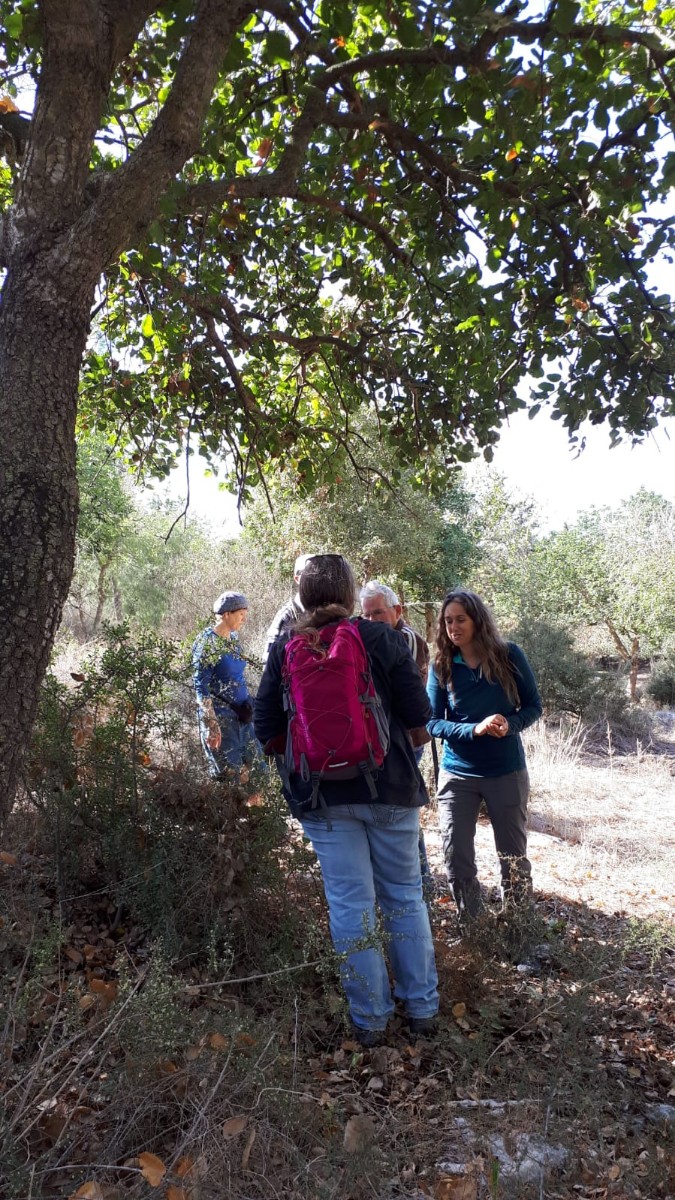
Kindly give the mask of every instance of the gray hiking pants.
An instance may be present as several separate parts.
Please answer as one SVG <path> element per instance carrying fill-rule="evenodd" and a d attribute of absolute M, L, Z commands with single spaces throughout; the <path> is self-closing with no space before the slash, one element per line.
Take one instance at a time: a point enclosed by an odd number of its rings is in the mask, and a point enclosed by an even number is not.
<path fill-rule="evenodd" d="M 476 826 L 481 802 L 485 801 L 491 823 L 500 864 L 503 897 L 515 900 L 525 899 L 531 892 L 531 866 L 527 856 L 527 807 L 529 796 L 528 770 L 524 769 L 504 776 L 493 778 L 478 778 L 453 775 L 444 770 L 440 770 L 437 794 L 440 830 L 448 877 L 460 911 L 465 909 L 468 916 L 475 916 L 480 904 L 480 890 L 478 885 L 474 846 Z"/>

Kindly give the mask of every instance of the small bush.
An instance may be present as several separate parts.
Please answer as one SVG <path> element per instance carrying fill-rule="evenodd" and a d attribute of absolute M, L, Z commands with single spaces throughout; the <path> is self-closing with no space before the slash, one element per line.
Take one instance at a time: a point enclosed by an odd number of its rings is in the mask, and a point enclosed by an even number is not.
<path fill-rule="evenodd" d="M 621 718 L 628 704 L 623 678 L 620 674 L 599 672 L 588 658 L 575 647 L 571 636 L 564 628 L 545 621 L 532 620 L 523 623 L 515 633 L 515 640 L 523 647 L 536 677 L 545 709 L 550 713 L 571 713 L 591 722 L 604 717 L 610 721 Z"/>
<path fill-rule="evenodd" d="M 673 649 L 653 667 L 645 688 L 647 694 L 656 704 L 665 708 L 675 708 L 675 649 Z"/>
<path fill-rule="evenodd" d="M 107 628 L 105 645 L 98 659 L 91 659 L 75 677 L 76 687 L 68 688 L 51 676 L 46 680 L 26 775 L 26 793 L 40 816 L 40 836 L 47 836 L 56 867 L 58 897 L 62 903 L 95 890 L 107 895 L 112 930 L 136 922 L 172 956 L 212 959 L 235 939 L 237 951 L 255 941 L 257 948 L 264 941 L 270 953 L 274 937 L 289 940 L 273 918 L 273 893 L 281 893 L 288 883 L 279 861 L 281 848 L 288 844 L 286 813 L 275 778 L 261 769 L 246 786 L 212 781 L 206 775 L 190 706 L 189 727 L 180 721 L 178 699 L 187 689 L 181 647 L 147 633 L 133 640 L 127 626 Z M 251 940 L 247 926 L 245 898 L 255 893 L 270 906 L 270 920 L 261 924 L 266 936 Z M 264 795 L 263 807 L 247 808 L 248 791 Z"/>

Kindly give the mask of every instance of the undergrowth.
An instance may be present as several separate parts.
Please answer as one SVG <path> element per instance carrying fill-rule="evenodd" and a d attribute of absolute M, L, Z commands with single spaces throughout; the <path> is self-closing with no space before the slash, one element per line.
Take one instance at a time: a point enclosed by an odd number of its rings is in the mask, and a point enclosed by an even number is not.
<path fill-rule="evenodd" d="M 405 1200 L 427 1194 L 441 1200 L 613 1197 L 659 1200 L 669 1195 L 667 1128 L 650 1117 L 650 1107 L 672 1103 L 674 1081 L 669 1056 L 673 929 L 665 920 L 610 914 L 550 893 L 506 918 L 495 906 L 461 939 L 446 890 L 439 884 L 432 912 L 442 999 L 440 1031 L 433 1041 L 410 1042 L 402 1013 L 391 1022 L 387 1045 L 366 1052 L 349 1037 L 318 871 L 298 828 L 288 821 L 275 780 L 264 774 L 242 785 L 213 783 L 203 774 L 193 733 L 181 726 L 176 692 L 184 686 L 179 654 L 148 638 L 139 648 L 119 629 L 105 654 L 69 690 L 48 683 L 24 796 L 13 817 L 0 863 L 1 1089 L 5 1115 L 0 1147 L 1 1200 L 125 1199 L 214 1200 L 219 1197 L 306 1200 Z M 511 1172 L 502 1148 L 521 1164 L 534 1135 L 564 1152 L 564 1162 L 529 1179 Z M 562 766 L 580 753 L 580 739 L 572 729 L 551 748 Z"/>

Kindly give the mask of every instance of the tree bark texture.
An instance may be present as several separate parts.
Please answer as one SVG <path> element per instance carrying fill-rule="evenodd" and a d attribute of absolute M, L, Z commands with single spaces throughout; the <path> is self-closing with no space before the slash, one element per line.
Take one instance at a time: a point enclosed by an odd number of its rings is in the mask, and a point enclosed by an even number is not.
<path fill-rule="evenodd" d="M 59 296 L 58 282 L 28 263 L 21 270 L 10 271 L 3 288 L 0 326 L 0 493 L 2 497 L 0 553 L 0 822 L 5 818 L 12 804 L 23 754 L 36 713 L 40 687 L 72 576 L 77 512 L 74 433 L 79 369 L 87 334 L 91 297 L 78 305 Z"/>
<path fill-rule="evenodd" d="M 168 185 L 198 147 L 201 128 L 225 54 L 236 29 L 252 8 L 248 0 L 194 0 L 192 25 L 181 51 L 170 95 L 145 139 L 118 169 L 97 180 L 91 174 L 92 151 L 116 67 L 132 47 L 150 14 L 157 8 L 156 0 L 44 0 L 42 7 L 43 55 L 34 114 L 12 208 L 4 216 L 0 240 L 0 263 L 6 270 L 0 305 L 0 490 L 2 501 L 0 560 L 0 827 L 10 811 L 39 700 L 39 691 L 73 573 L 78 500 L 75 458 L 75 429 L 79 375 L 97 283 L 104 268 L 146 230 Z"/>

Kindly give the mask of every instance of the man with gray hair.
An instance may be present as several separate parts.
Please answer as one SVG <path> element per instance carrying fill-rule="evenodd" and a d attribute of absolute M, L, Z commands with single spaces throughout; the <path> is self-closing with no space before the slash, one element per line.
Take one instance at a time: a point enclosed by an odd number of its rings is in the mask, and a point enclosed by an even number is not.
<path fill-rule="evenodd" d="M 266 663 L 271 647 L 280 635 L 293 626 L 298 620 L 304 610 L 300 601 L 298 589 L 301 576 L 308 561 L 313 557 L 311 554 L 303 553 L 296 558 L 294 566 L 294 581 L 295 589 L 293 595 L 276 613 L 266 633 L 265 646 L 262 658 L 264 663 Z"/>
<path fill-rule="evenodd" d="M 363 617 L 370 621 L 387 623 L 404 637 L 416 664 L 423 683 L 426 687 L 430 658 L 429 649 L 426 641 L 403 621 L 401 604 L 398 595 L 386 585 L 376 580 L 371 580 L 360 590 L 360 598 Z M 433 896 L 433 885 L 430 872 L 422 828 L 420 826 L 419 849 L 421 869 L 425 894 L 428 900 Z M 431 741 L 426 728 L 408 730 L 415 750 L 415 756 L 418 766 L 423 754 L 425 744 Z"/>
<path fill-rule="evenodd" d="M 429 667 L 430 656 L 427 642 L 403 621 L 401 603 L 396 593 L 386 585 L 376 580 L 370 580 L 360 591 L 362 614 L 365 619 L 388 624 L 402 634 L 417 665 L 422 681 L 426 685 Z"/>

